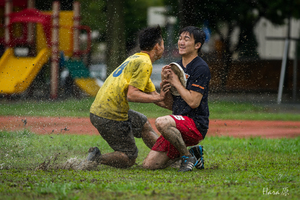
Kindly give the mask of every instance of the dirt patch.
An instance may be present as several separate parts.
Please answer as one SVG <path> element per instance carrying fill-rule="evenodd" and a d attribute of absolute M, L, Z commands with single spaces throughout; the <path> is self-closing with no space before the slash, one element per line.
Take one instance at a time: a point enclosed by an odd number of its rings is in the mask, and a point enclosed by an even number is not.
<path fill-rule="evenodd" d="M 89 118 L 71 117 L 33 117 L 23 116 L 19 117 L 13 116 L 0 116 L 0 130 L 20 130 L 25 128 L 35 133 L 42 134 L 48 134 L 53 133 L 60 134 L 58 133 L 67 134 L 82 134 L 97 135 L 98 133 L 96 129 L 91 125 Z"/>
<path fill-rule="evenodd" d="M 210 120 L 210 127 L 207 136 L 222 136 L 245 137 L 252 137 L 275 138 L 287 137 L 288 138 L 300 136 L 300 122 L 292 121 L 259 121 L 237 120 Z M 40 134 L 75 134 L 98 135 L 97 130 L 92 125 L 89 118 L 72 117 L 33 117 L 23 116 L 19 117 L 13 116 L 0 116 L 0 130 L 14 131 L 15 130 L 21 130 L 25 128 L 35 133 Z M 154 124 L 155 119 L 149 119 L 150 122 L 153 128 L 157 131 Z"/>

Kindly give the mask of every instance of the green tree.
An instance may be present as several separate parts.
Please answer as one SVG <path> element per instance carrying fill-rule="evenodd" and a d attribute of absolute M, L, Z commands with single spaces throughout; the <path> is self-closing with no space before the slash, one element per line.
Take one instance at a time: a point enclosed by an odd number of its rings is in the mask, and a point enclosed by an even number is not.
<path fill-rule="evenodd" d="M 107 7 L 106 38 L 107 48 L 106 55 L 107 73 L 110 74 L 115 68 L 121 64 L 125 58 L 125 48 L 126 50 L 125 41 L 125 34 L 124 11 L 123 13 L 124 1 L 122 0 L 110 0 L 108 1 L 107 2 Z"/>
<path fill-rule="evenodd" d="M 106 13 L 107 9 L 106 5 L 106 1 L 100 0 L 79 0 L 79 1 L 81 5 L 81 24 L 83 24 L 88 26 L 93 30 L 97 30 L 101 32 L 101 36 L 102 35 L 105 33 L 106 27 L 106 22 L 105 24 L 106 18 Z"/>
<path fill-rule="evenodd" d="M 147 10 L 149 6 L 159 6 L 163 5 L 163 0 L 154 0 L 150 1 L 146 0 L 127 0 L 129 1 L 117 0 L 106 1 L 100 0 L 80 0 L 82 7 L 82 19 L 81 23 L 90 26 L 92 30 L 98 30 L 101 36 L 100 41 L 107 43 L 106 63 L 108 67 L 108 73 L 112 72 L 124 59 L 129 51 L 137 45 L 137 32 L 147 26 Z"/>

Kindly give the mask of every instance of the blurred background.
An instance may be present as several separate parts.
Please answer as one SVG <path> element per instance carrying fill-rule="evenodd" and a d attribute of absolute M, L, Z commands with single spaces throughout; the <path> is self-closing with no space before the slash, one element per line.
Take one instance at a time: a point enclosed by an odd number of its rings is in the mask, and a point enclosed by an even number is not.
<path fill-rule="evenodd" d="M 299 103 L 300 99 L 299 57 L 300 51 L 300 0 L 246 0 L 242 1 L 232 0 L 180 0 L 176 1 L 168 0 L 81 0 L 77 1 L 69 0 L 54 1 L 50 0 L 0 0 L 0 98 L 11 99 L 27 98 L 46 99 L 61 99 L 71 97 L 77 97 L 94 96 L 109 74 L 123 62 L 126 57 L 139 51 L 137 37 L 138 32 L 143 28 L 160 25 L 163 30 L 163 35 L 165 42 L 165 52 L 163 58 L 155 62 L 153 66 L 153 73 L 151 77 L 159 91 L 160 71 L 164 65 L 180 59 L 177 48 L 178 31 L 182 28 L 191 25 L 200 27 L 205 31 L 207 38 L 200 55 L 209 65 L 212 76 L 210 91 L 212 98 L 238 98 L 248 100 L 252 98 L 275 103 Z"/>

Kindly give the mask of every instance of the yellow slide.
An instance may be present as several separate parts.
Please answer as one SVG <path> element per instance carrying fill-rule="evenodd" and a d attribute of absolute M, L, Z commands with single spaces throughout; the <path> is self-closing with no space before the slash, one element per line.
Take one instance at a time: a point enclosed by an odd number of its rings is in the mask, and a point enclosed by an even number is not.
<path fill-rule="evenodd" d="M 21 93 L 25 91 L 30 85 L 42 67 L 48 60 L 51 54 L 49 49 L 45 48 L 40 51 L 36 57 L 14 57 L 14 51 L 11 47 L 5 51 L 5 52 L 0 61 L 0 93 L 7 94 Z"/>
<path fill-rule="evenodd" d="M 79 87 L 81 89 L 87 93 L 88 95 L 92 96 L 96 96 L 98 91 L 100 88 L 100 86 L 99 86 L 94 78 L 77 78 L 76 77 L 75 82 Z"/>

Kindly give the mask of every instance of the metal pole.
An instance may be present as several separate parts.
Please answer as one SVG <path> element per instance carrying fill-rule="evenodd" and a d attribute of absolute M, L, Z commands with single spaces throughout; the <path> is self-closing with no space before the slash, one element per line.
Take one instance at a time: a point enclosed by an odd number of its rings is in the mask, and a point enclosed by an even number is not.
<path fill-rule="evenodd" d="M 293 101 L 296 102 L 297 96 L 297 74 L 298 58 L 298 54 L 297 56 L 298 52 L 297 51 L 298 41 L 295 41 L 295 55 L 293 65 Z"/>
<path fill-rule="evenodd" d="M 32 23 L 28 23 L 28 35 L 27 42 L 30 44 L 32 44 L 34 39 L 34 24 Z M 29 9 L 34 8 L 35 2 L 34 0 L 28 0 L 28 7 Z"/>
<path fill-rule="evenodd" d="M 283 86 L 285 74 L 286 68 L 287 59 L 288 55 L 289 41 L 289 39 L 286 39 L 285 41 L 285 45 L 283 59 L 281 69 L 280 79 L 278 93 L 277 103 L 280 104 L 282 99 Z"/>
<path fill-rule="evenodd" d="M 51 48 L 52 52 L 51 61 L 51 99 L 57 99 L 58 95 L 59 72 L 59 25 L 59 18 L 60 4 L 58 1 L 54 1 L 53 4 L 52 24 L 52 29 Z"/>
<path fill-rule="evenodd" d="M 80 3 L 77 1 L 76 0 L 73 4 L 73 36 L 73 53 L 75 58 L 79 58 L 79 35 L 80 17 Z"/>
<path fill-rule="evenodd" d="M 10 16 L 9 16 L 12 12 L 12 0 L 5 0 L 5 45 L 6 49 L 9 48 L 10 42 L 9 25 L 8 27 L 10 20 Z"/>

